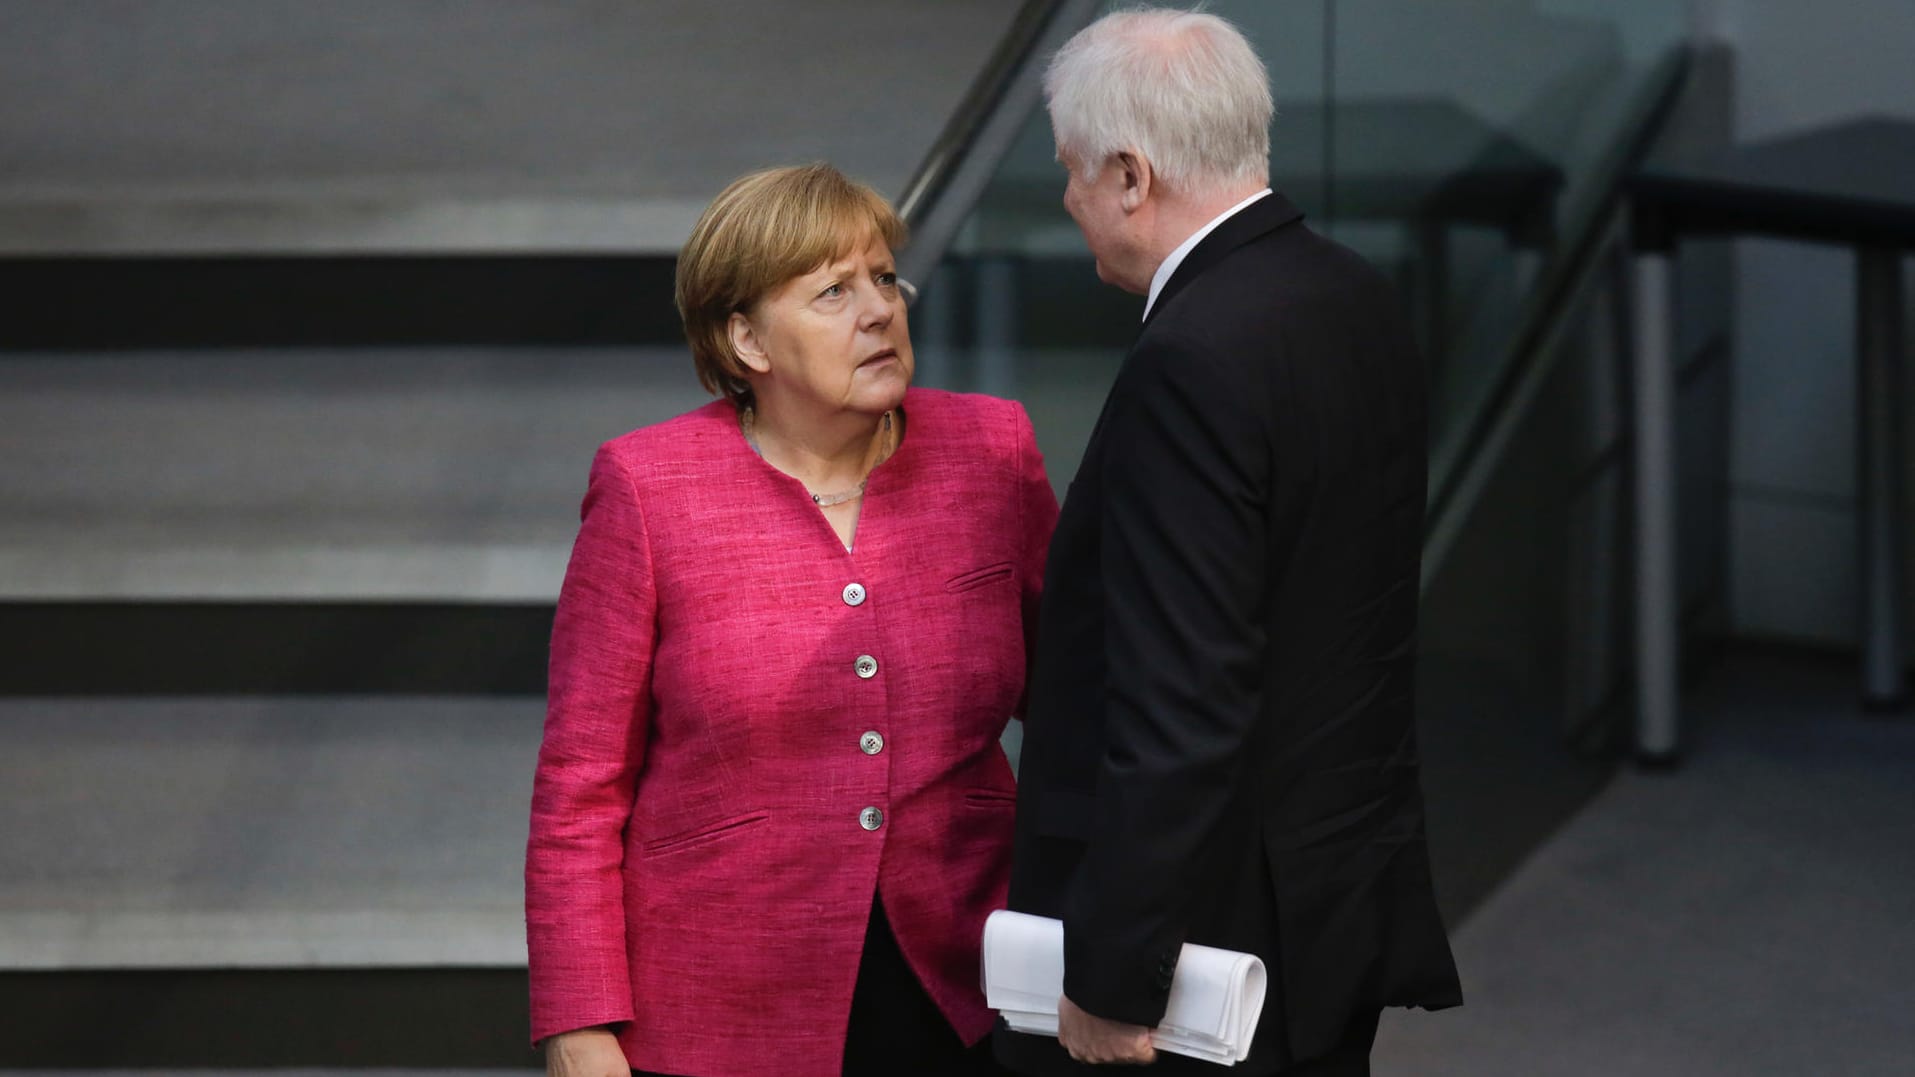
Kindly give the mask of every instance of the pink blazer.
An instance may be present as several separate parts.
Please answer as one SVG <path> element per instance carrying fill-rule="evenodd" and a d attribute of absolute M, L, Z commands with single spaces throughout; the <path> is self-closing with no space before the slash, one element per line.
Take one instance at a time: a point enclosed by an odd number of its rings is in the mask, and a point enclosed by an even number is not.
<path fill-rule="evenodd" d="M 963 1039 L 979 1040 L 994 1020 L 980 993 L 979 942 L 985 916 L 1005 903 L 1014 803 L 1014 779 L 997 739 L 1021 703 L 1045 554 L 1057 509 L 1026 414 L 1015 402 L 915 389 L 906 397 L 906 440 L 870 477 L 853 551 L 847 552 L 800 484 L 754 455 L 725 400 L 604 444 L 594 461 L 578 537 L 560 597 L 551 650 L 548 715 L 536 774 L 525 879 L 533 1037 L 611 1022 L 633 1066 L 672 1073 L 778 1077 L 837 1074 L 869 908 L 879 892 L 904 955 Z"/>

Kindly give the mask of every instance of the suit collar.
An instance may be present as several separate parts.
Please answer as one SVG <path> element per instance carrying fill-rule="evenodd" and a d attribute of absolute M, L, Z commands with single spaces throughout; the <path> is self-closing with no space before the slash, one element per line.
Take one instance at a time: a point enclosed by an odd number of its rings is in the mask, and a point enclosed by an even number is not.
<path fill-rule="evenodd" d="M 1146 315 L 1152 309 L 1164 286 L 1193 249 L 1213 231 L 1229 219 L 1256 202 L 1273 194 L 1273 190 L 1266 186 L 1248 197 L 1241 200 L 1217 215 L 1194 232 L 1173 250 L 1158 268 L 1152 278 L 1146 300 Z"/>
<path fill-rule="evenodd" d="M 1189 252 L 1172 274 L 1152 305 L 1144 324 L 1148 324 L 1157 317 L 1176 294 L 1231 251 L 1262 236 L 1302 218 L 1304 214 L 1280 192 L 1274 192 L 1258 199 L 1221 222 Z"/>

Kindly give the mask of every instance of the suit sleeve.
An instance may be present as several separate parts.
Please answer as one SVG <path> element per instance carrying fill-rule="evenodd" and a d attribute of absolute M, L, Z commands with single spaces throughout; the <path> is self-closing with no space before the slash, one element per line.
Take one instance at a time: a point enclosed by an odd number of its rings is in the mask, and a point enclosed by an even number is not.
<path fill-rule="evenodd" d="M 1024 634 L 1027 676 L 1034 663 L 1039 611 L 1049 546 L 1059 510 L 1028 415 L 1020 405 L 1013 405 L 1017 414 L 1018 459 L 1021 535 L 1022 622 Z M 1018 703 L 1017 716 L 1023 718 L 1028 700 L 1028 687 Z"/>
<path fill-rule="evenodd" d="M 1065 902 L 1067 996 L 1089 1013 L 1151 1027 L 1161 1020 L 1175 963 L 1187 931 L 1192 892 L 1238 790 L 1246 746 L 1260 712 L 1265 641 L 1259 604 L 1265 591 L 1266 517 L 1271 452 L 1260 387 L 1222 373 L 1216 357 L 1190 341 L 1158 336 L 1138 344 L 1114 393 L 1102 469 L 1101 547 L 1108 677 L 1104 752 L 1097 770 L 1095 826 Z"/>
<path fill-rule="evenodd" d="M 622 878 L 623 837 L 646 744 L 656 608 L 647 533 L 630 474 L 608 446 L 596 456 L 581 513 L 582 522 L 558 602 L 551 644 L 547 716 L 535 774 L 525 878 L 533 1042 L 561 1032 L 633 1019 Z"/>

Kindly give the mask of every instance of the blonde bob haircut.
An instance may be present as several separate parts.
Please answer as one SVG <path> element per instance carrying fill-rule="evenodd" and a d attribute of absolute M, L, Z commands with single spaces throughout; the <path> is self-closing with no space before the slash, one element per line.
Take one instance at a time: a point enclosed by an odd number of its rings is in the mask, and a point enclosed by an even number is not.
<path fill-rule="evenodd" d="M 674 297 L 701 384 L 714 395 L 721 393 L 739 404 L 751 400 L 746 367 L 732 347 L 728 323 L 733 313 L 747 313 L 762 298 L 790 280 L 880 238 L 895 251 L 903 245 L 908 230 L 883 196 L 824 162 L 756 171 L 734 181 L 707 206 L 678 256 Z"/>

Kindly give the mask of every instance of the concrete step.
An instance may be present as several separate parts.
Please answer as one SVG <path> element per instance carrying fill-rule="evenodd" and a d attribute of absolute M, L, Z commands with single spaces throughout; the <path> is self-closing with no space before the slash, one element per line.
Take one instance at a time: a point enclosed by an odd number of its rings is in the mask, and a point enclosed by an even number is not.
<path fill-rule="evenodd" d="M 539 1065 L 530 1046 L 525 969 L 375 969 L 223 969 L 0 972 L 0 1012 L 6 1013 L 8 1034 L 0 1044 L 0 1073 L 100 1071 L 114 1073 L 304 1070 L 314 1072 L 421 1070 L 508 1073 Z"/>
<path fill-rule="evenodd" d="M 850 0 L 630 4 L 585 0 L 434 0 L 398 5 L 372 0 L 180 0 L 160 6 L 128 0 L 82 5 L 0 0 L 0 143 L 9 147 L 0 192 L 0 253 L 18 255 L 675 251 L 704 203 L 731 177 L 766 164 L 828 158 L 894 196 L 925 154 L 1016 14 L 1019 0 L 932 0 L 877 6 Z"/>
<path fill-rule="evenodd" d="M 195 349 L 400 347 L 577 347 L 682 346 L 682 328 L 672 302 L 675 256 L 533 256 L 497 255 L 374 257 L 256 256 L 239 257 L 0 257 L 0 293 L 8 297 L 8 316 L 0 322 L 0 352 L 181 351 Z"/>
<path fill-rule="evenodd" d="M 604 440 L 708 402 L 682 348 L 379 348 L 15 353 L 0 361 L 0 587 L 0 603 L 445 603 L 550 605 L 557 597 L 594 448 Z M 1021 399 L 1030 412 L 1059 491 L 1067 484 L 1135 320 L 1137 303 L 1087 307 L 1078 293 L 1062 294 L 1032 271 L 1031 324 L 1055 323 L 1054 297 L 1073 311 L 1094 309 L 1112 344 L 1094 348 L 1023 347 L 1013 363 L 1005 353 L 933 346 L 920 326 L 920 384 L 982 390 Z M 1068 271 L 1090 281 L 1087 264 L 1070 263 Z"/>
<path fill-rule="evenodd" d="M 267 1069 L 189 1068 L 89 1069 L 43 1069 L 9 1068 L 0 1071 L 4 1077 L 526 1077 L 543 1071 L 537 1067 L 476 1069 L 472 1068 L 446 1068 L 442 1069 L 288 1067 Z"/>
<path fill-rule="evenodd" d="M 553 604 L 286 602 L 225 603 L 193 600 L 172 602 L 0 602 L 0 690 L 4 696 L 249 695 L 304 694 L 536 695 L 544 692 Z"/>
<path fill-rule="evenodd" d="M 706 402 L 683 349 L 364 349 L 12 354 L 0 364 L 0 504 L 0 600 L 83 601 L 220 600 L 551 602 L 560 583 L 593 450 L 599 442 Z"/>
<path fill-rule="evenodd" d="M 523 967 L 524 958 L 521 886 L 524 836 L 543 708 L 539 697 L 346 697 L 0 698 L 0 818 L 0 970 Z"/>

